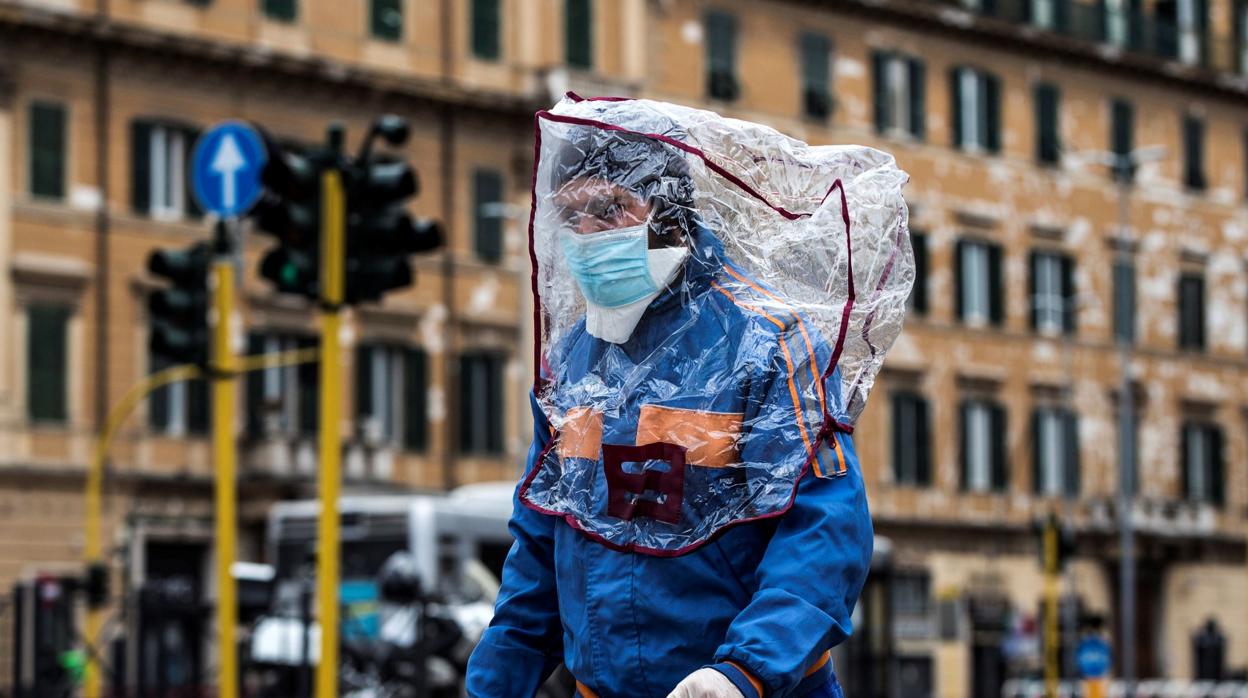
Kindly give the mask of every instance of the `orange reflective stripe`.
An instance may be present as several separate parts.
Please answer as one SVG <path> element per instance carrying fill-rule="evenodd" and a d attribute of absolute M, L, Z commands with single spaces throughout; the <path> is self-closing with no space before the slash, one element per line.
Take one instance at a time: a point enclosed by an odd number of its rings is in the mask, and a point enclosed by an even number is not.
<path fill-rule="evenodd" d="M 808 453 L 811 449 L 811 443 L 806 428 L 799 395 L 794 379 L 795 371 L 791 356 L 783 335 L 785 325 L 761 309 L 752 306 L 741 302 L 729 291 L 713 280 L 711 285 L 727 297 L 735 304 L 745 309 L 750 310 L 766 318 L 776 325 L 781 331 L 777 336 L 789 370 L 788 383 L 791 396 L 794 405 L 797 422 L 804 443 Z"/>
<path fill-rule="evenodd" d="M 810 360 L 812 378 L 820 401 L 821 415 L 827 413 L 824 390 L 816 366 L 816 359 L 812 343 L 801 318 L 797 311 L 793 309 L 776 296 L 744 276 L 739 274 L 730 267 L 725 265 L 724 270 L 730 275 L 780 304 L 791 313 L 796 322 L 805 342 Z"/>
<path fill-rule="evenodd" d="M 741 671 L 754 688 L 756 693 L 760 697 L 764 695 L 763 685 L 751 672 L 737 662 L 730 660 L 726 660 L 725 663 L 729 664 Z"/>
<path fill-rule="evenodd" d="M 822 669 L 831 659 L 831 655 L 830 650 L 824 652 L 820 659 L 805 672 L 804 676 L 810 676 Z"/>
<path fill-rule="evenodd" d="M 837 457 L 838 463 L 838 473 L 844 474 L 847 469 L 847 464 L 839 440 L 835 433 L 831 435 L 831 441 Z"/>
<path fill-rule="evenodd" d="M 601 412 L 590 407 L 579 406 L 567 410 L 564 423 L 556 447 L 560 458 L 580 458 L 598 460 L 602 437 L 603 419 Z"/>
<path fill-rule="evenodd" d="M 579 681 L 576 681 L 577 694 L 583 698 L 598 698 L 597 695 L 584 684 Z"/>
<path fill-rule="evenodd" d="M 652 404 L 641 405 L 635 441 L 638 446 L 659 442 L 676 444 L 687 448 L 685 463 L 698 466 L 721 468 L 739 462 L 737 446 L 744 417 L 744 413 L 725 413 L 670 407 Z"/>

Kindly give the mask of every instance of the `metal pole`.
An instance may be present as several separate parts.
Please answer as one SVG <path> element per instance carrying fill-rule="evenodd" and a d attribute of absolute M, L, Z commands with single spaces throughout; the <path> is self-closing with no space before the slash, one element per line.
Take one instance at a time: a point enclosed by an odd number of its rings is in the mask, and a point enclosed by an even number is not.
<path fill-rule="evenodd" d="M 236 455 L 233 441 L 236 389 L 233 350 L 231 344 L 231 322 L 234 300 L 234 269 L 226 221 L 217 223 L 217 255 L 213 264 L 214 300 L 212 395 L 212 447 L 215 475 L 215 529 L 218 633 L 221 671 L 219 694 L 222 698 L 236 698 L 239 687 L 237 639 L 237 605 L 236 590 L 231 568 L 236 555 Z"/>
<path fill-rule="evenodd" d="M 1134 694 L 1136 647 L 1134 542 L 1132 512 L 1135 448 L 1133 436 L 1134 416 L 1133 390 L 1130 372 L 1131 338 L 1125 332 L 1119 337 L 1121 385 L 1119 399 L 1119 430 L 1118 468 L 1119 478 L 1118 507 L 1120 534 L 1120 567 L 1119 574 L 1121 679 L 1125 688 L 1125 698 L 1131 698 Z M 1135 156 L 1129 154 L 1121 156 L 1118 164 L 1119 190 L 1119 235 L 1125 238 L 1130 228 L 1129 209 L 1130 182 L 1126 179 Z M 1131 262 L 1123 239 L 1117 254 L 1118 261 L 1123 264 Z M 1132 329 L 1134 324 L 1133 314 L 1131 321 Z M 1134 304 L 1130 310 L 1134 314 Z"/>
<path fill-rule="evenodd" d="M 322 183 L 321 239 L 322 309 L 321 326 L 319 483 L 320 510 L 318 527 L 317 602 L 321 649 L 317 669 L 316 698 L 336 698 L 338 688 L 339 596 L 339 523 L 338 504 L 341 481 L 340 474 L 341 445 L 340 440 L 341 377 L 340 344 L 341 306 L 344 296 L 344 242 L 345 210 L 341 173 L 335 167 L 324 171 Z"/>

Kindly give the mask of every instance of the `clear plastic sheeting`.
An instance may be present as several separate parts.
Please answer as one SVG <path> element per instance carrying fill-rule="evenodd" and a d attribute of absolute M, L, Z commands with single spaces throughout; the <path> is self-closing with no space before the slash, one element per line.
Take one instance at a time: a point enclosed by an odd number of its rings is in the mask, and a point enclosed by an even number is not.
<path fill-rule="evenodd" d="M 530 234 L 537 326 L 535 397 L 552 430 L 550 445 L 521 488 L 528 506 L 565 517 L 576 528 L 612 547 L 664 555 L 679 554 L 704 542 L 725 525 L 783 514 L 795 495 L 797 481 L 807 468 L 830 478 L 846 472 L 854 457 L 844 437 L 863 408 L 886 352 L 900 332 L 914 273 L 902 188 L 907 178 L 889 154 L 862 146 L 809 146 L 761 125 L 721 117 L 711 112 L 645 100 L 581 99 L 571 95 L 549 111 L 540 112 Z"/>

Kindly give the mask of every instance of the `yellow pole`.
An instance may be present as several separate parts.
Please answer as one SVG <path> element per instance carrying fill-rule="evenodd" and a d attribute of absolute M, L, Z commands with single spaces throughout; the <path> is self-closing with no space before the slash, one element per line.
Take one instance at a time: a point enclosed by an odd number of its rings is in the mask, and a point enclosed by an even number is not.
<path fill-rule="evenodd" d="M 340 485 L 340 426 L 341 386 L 340 307 L 344 297 L 345 219 L 344 196 L 340 172 L 330 169 L 324 173 L 322 183 L 321 236 L 321 281 L 323 308 L 321 322 L 319 485 L 320 508 L 318 530 L 317 583 L 317 613 L 320 629 L 320 653 L 316 676 L 316 698 L 334 698 L 338 695 L 339 587 L 339 524 L 338 505 Z"/>
<path fill-rule="evenodd" d="M 1046 612 L 1045 617 L 1045 674 L 1046 696 L 1050 698 L 1057 698 L 1059 678 L 1059 649 L 1058 644 L 1059 636 L 1058 613 L 1058 532 L 1056 520 L 1051 517 L 1045 524 L 1043 543 L 1044 547 L 1045 593 Z"/>
<path fill-rule="evenodd" d="M 233 437 L 236 384 L 230 325 L 234 301 L 234 278 L 232 260 L 221 257 L 214 262 L 214 297 L 215 323 L 212 330 L 214 368 L 212 386 L 213 392 L 212 447 L 215 476 L 215 529 L 217 596 L 217 614 L 220 660 L 220 698 L 236 698 L 239 686 L 237 643 L 237 609 L 236 588 L 231 569 L 236 553 L 236 455 Z"/>

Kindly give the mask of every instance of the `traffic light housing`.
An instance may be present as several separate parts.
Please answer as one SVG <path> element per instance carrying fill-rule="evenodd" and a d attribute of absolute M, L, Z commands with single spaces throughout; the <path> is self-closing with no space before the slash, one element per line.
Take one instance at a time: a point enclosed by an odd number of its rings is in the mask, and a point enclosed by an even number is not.
<path fill-rule="evenodd" d="M 276 238 L 279 245 L 265 254 L 260 265 L 260 275 L 272 283 L 276 291 L 317 299 L 319 295 L 320 178 L 324 170 L 324 162 L 315 155 L 305 155 L 281 147 L 265 135 L 264 140 L 269 153 L 266 165 L 261 174 L 261 181 L 265 188 L 264 194 L 251 213 L 258 231 Z"/>
<path fill-rule="evenodd" d="M 148 258 L 148 269 L 152 274 L 170 281 L 170 286 L 152 292 L 147 302 L 151 319 L 150 349 L 154 355 L 166 358 L 171 364 L 194 364 L 205 366 L 209 363 L 208 292 L 207 283 L 211 261 L 211 252 L 208 243 L 198 243 L 182 250 L 155 250 Z"/>
<path fill-rule="evenodd" d="M 1075 556 L 1076 544 L 1074 532 L 1068 527 L 1061 524 L 1055 515 L 1051 514 L 1036 524 L 1035 529 L 1038 544 L 1039 560 L 1043 571 L 1047 574 L 1058 574 L 1065 568 L 1067 563 Z M 1048 547 L 1050 535 L 1053 536 L 1054 548 L 1054 556 L 1050 559 Z"/>
<path fill-rule="evenodd" d="M 420 191 L 416 173 L 408 163 L 386 156 L 367 156 L 347 177 L 347 206 L 345 284 L 347 304 L 380 300 L 385 293 L 410 285 L 414 278 L 408 257 L 412 254 L 430 251 L 440 246 L 442 239 L 440 226 L 434 221 L 413 219 L 406 210 L 405 202 Z"/>

